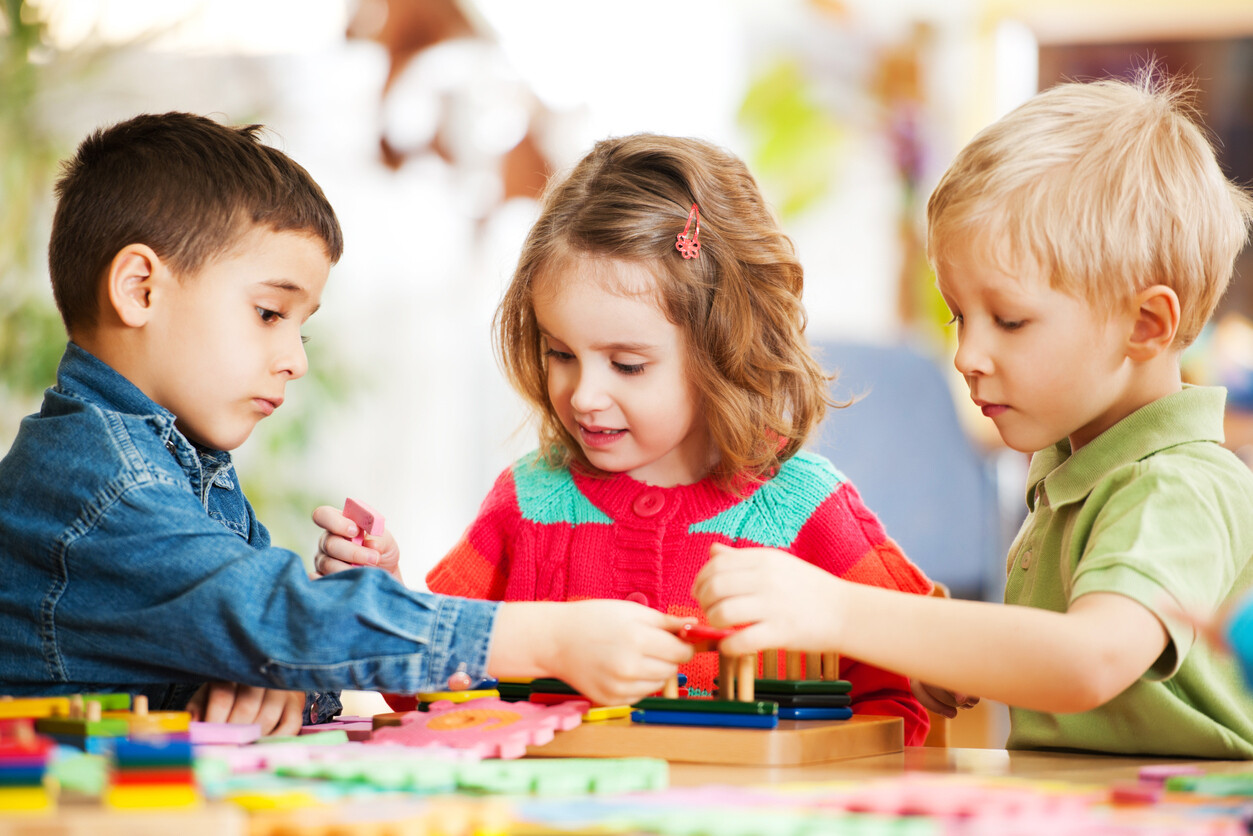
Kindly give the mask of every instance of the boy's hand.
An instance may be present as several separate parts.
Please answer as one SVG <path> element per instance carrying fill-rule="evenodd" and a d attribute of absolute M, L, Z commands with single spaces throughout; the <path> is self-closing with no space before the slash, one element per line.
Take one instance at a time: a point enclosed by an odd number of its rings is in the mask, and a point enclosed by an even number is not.
<path fill-rule="evenodd" d="M 822 569 L 787 553 L 771 548 L 738 549 L 715 543 L 711 548 L 711 558 L 699 572 L 693 584 L 692 593 L 703 609 L 710 623 L 716 626 L 749 625 L 721 642 L 720 649 L 724 654 L 738 655 L 774 648 L 816 652 L 838 650 L 842 617 L 841 596 L 846 583 Z"/>
<path fill-rule="evenodd" d="M 560 678 L 597 703 L 605 705 L 631 704 L 662 689 L 667 679 L 676 674 L 678 665 L 691 659 L 693 649 L 674 634 L 686 621 L 631 602 L 610 599 L 557 603 L 510 602 L 501 606 L 492 635 L 488 668 L 492 676 L 550 676 Z"/>
<path fill-rule="evenodd" d="M 968 709 L 979 703 L 979 697 L 954 692 L 916 679 L 911 679 L 911 690 L 915 696 L 924 707 L 933 712 L 949 718 L 955 717 L 959 709 Z"/>
<path fill-rule="evenodd" d="M 302 727 L 305 696 L 303 691 L 285 691 L 214 681 L 205 684 L 193 695 L 186 708 L 193 720 L 220 723 L 259 724 L 263 735 L 296 735 Z"/>
<path fill-rule="evenodd" d="M 361 566 L 374 566 L 386 571 L 403 584 L 403 580 L 399 567 L 399 547 L 393 535 L 387 530 L 377 537 L 365 535 L 365 545 L 355 545 L 350 539 L 361 534 L 360 527 L 344 515 L 341 510 L 331 506 L 319 506 L 313 513 L 313 522 L 325 530 L 319 541 L 318 552 L 314 560 L 314 567 L 319 577 Z"/>

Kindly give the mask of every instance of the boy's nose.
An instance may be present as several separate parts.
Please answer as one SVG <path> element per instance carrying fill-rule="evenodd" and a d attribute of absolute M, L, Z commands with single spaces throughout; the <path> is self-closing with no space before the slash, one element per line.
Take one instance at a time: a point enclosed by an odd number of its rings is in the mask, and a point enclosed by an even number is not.
<path fill-rule="evenodd" d="M 303 341 L 298 338 L 294 346 L 288 346 L 278 360 L 277 365 L 277 372 L 288 374 L 291 379 L 297 379 L 304 376 L 308 370 L 308 362 L 306 350 Z"/>
<path fill-rule="evenodd" d="M 976 341 L 964 336 L 959 338 L 957 350 L 954 356 L 954 364 L 957 370 L 965 377 L 986 374 L 990 371 L 990 362 L 987 354 Z"/>

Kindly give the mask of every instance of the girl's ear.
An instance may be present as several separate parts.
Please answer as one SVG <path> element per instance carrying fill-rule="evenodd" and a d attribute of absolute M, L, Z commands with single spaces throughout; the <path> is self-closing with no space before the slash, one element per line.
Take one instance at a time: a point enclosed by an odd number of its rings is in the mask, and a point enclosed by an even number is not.
<path fill-rule="evenodd" d="M 1163 285 L 1154 285 L 1139 292 L 1132 301 L 1134 321 L 1128 344 L 1128 355 L 1132 360 L 1141 361 L 1150 360 L 1171 349 L 1179 326 L 1180 318 L 1180 304 L 1175 290 Z"/>
<path fill-rule="evenodd" d="M 108 302 L 124 325 L 131 327 L 141 327 L 147 323 L 153 311 L 156 276 L 164 269 L 158 255 L 148 246 L 141 244 L 130 244 L 120 250 L 109 264 L 106 285 Z"/>

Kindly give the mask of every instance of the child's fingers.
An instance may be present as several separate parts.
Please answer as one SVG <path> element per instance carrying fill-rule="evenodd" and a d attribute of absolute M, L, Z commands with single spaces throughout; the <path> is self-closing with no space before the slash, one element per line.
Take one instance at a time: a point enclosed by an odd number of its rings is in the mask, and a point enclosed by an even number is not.
<path fill-rule="evenodd" d="M 346 564 L 366 566 L 374 566 L 379 564 L 381 557 L 380 552 L 373 548 L 357 545 L 346 539 L 328 532 L 322 535 L 319 540 L 318 555 L 323 555 Z"/>
<path fill-rule="evenodd" d="M 719 645 L 719 651 L 724 654 L 736 656 L 754 653 L 764 649 L 781 647 L 787 644 L 773 635 L 773 631 L 763 624 L 757 623 L 750 623 L 747 627 L 722 640 Z M 731 623 L 747 623 L 745 621 Z"/>
<path fill-rule="evenodd" d="M 343 515 L 342 511 L 331 506 L 323 506 L 316 507 L 313 513 L 312 518 L 315 523 L 326 531 L 340 536 L 349 540 L 361 533 L 357 524 Z"/>
<path fill-rule="evenodd" d="M 236 687 L 234 703 L 226 722 L 248 724 L 255 723 L 260 714 L 266 692 L 266 689 L 253 686 L 240 685 Z"/>
<path fill-rule="evenodd" d="M 305 703 L 305 692 L 284 692 L 287 696 L 283 713 L 273 732 L 274 735 L 298 735 L 303 725 L 303 715 Z"/>
<path fill-rule="evenodd" d="M 203 717 L 203 722 L 218 723 L 227 722 L 234 704 L 236 687 L 234 683 L 224 682 L 209 682 L 206 687 L 206 697 L 204 702 Z"/>
<path fill-rule="evenodd" d="M 278 727 L 283 719 L 286 705 L 286 698 L 287 692 L 281 691 L 269 690 L 265 694 L 258 708 L 258 712 L 253 722 L 260 726 L 261 734 L 267 736 L 278 733 Z"/>

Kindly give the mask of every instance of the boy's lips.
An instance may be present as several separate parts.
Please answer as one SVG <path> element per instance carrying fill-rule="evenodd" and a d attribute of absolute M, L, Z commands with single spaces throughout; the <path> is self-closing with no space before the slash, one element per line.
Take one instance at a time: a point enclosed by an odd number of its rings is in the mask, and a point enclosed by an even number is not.
<path fill-rule="evenodd" d="M 991 403 L 974 398 L 973 401 L 981 410 L 984 416 L 989 417 L 996 417 L 1009 409 L 1008 405 Z"/>
<path fill-rule="evenodd" d="M 267 416 L 273 413 L 276 409 L 282 405 L 283 401 L 282 397 L 272 399 L 268 398 L 257 397 L 253 399 L 253 403 Z"/>

